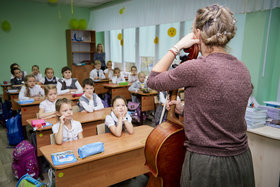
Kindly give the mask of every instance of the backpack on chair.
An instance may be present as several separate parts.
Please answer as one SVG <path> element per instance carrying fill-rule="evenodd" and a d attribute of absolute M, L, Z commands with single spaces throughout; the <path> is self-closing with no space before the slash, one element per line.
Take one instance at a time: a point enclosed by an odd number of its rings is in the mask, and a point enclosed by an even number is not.
<path fill-rule="evenodd" d="M 13 152 L 13 156 L 12 171 L 13 175 L 18 179 L 19 179 L 24 175 L 27 173 L 31 175 L 30 176 L 34 178 L 38 178 L 39 172 L 39 167 L 36 155 L 36 150 L 34 146 L 28 141 L 26 140 L 24 140 L 18 144 L 15 148 Z"/>

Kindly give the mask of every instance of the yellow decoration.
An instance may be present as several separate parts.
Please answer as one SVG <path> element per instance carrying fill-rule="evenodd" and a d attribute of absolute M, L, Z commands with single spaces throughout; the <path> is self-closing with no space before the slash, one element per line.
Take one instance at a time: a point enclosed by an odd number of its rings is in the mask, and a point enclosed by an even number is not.
<path fill-rule="evenodd" d="M 6 20 L 5 19 L 2 23 L 2 29 L 7 32 L 9 32 L 11 30 L 11 26 L 9 22 Z"/>
<path fill-rule="evenodd" d="M 58 1 L 56 0 L 48 0 L 49 3 L 56 3 Z"/>
<path fill-rule="evenodd" d="M 123 40 L 120 40 L 120 45 L 123 46 Z"/>
<path fill-rule="evenodd" d="M 62 178 L 64 175 L 63 171 L 62 173 L 61 171 L 58 175 L 59 178 Z"/>
<path fill-rule="evenodd" d="M 74 13 L 73 8 L 73 0 L 71 0 L 71 12 L 73 16 L 73 11 Z"/>
<path fill-rule="evenodd" d="M 78 29 L 79 27 L 79 21 L 77 19 L 73 18 L 74 19 L 71 19 L 69 24 L 71 29 Z"/>
<path fill-rule="evenodd" d="M 174 37 L 176 34 L 176 29 L 174 27 L 170 27 L 168 30 L 168 34 L 170 37 Z"/>
<path fill-rule="evenodd" d="M 123 14 L 125 9 L 125 7 L 124 7 L 120 9 L 119 12 L 121 14 Z"/>
<path fill-rule="evenodd" d="M 80 19 L 79 22 L 79 29 L 85 30 L 87 27 L 87 23 L 85 19 Z"/>
<path fill-rule="evenodd" d="M 44 135 L 41 133 L 40 132 L 39 137 L 42 137 Z"/>
<path fill-rule="evenodd" d="M 156 44 L 160 43 L 159 42 L 159 38 L 157 37 L 155 37 L 154 42 Z"/>
<path fill-rule="evenodd" d="M 119 33 L 117 37 L 119 39 L 117 40 L 122 40 L 122 33 Z"/>

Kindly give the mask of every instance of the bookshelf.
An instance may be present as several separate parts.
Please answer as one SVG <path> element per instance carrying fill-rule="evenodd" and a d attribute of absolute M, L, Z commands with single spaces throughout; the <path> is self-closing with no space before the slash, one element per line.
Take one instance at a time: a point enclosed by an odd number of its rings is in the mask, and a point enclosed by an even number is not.
<path fill-rule="evenodd" d="M 66 30 L 66 34 L 67 56 L 67 64 L 72 70 L 72 77 L 77 78 L 81 85 L 84 79 L 89 77 L 89 73 L 93 68 L 93 55 L 96 50 L 96 46 L 95 31 L 91 30 Z"/>

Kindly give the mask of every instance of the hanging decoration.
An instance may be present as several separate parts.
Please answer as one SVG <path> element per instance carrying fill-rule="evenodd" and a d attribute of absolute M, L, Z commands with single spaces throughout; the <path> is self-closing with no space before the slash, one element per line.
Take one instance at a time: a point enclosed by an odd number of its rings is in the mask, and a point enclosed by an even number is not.
<path fill-rule="evenodd" d="M 10 24 L 7 20 L 3 20 L 5 21 L 2 21 L 2 26 L 1 24 L 3 31 L 8 32 L 11 30 L 11 25 Z"/>
<path fill-rule="evenodd" d="M 119 33 L 117 37 L 119 39 L 117 40 L 122 40 L 122 33 Z"/>
<path fill-rule="evenodd" d="M 167 34 L 171 37 L 174 37 L 176 34 L 176 29 L 174 27 L 170 27 L 168 30 Z"/>
<path fill-rule="evenodd" d="M 123 40 L 124 39 L 120 40 L 120 45 L 123 46 Z"/>
<path fill-rule="evenodd" d="M 159 38 L 156 36 L 154 40 L 154 43 L 157 44 L 159 43 Z"/>
<path fill-rule="evenodd" d="M 78 29 L 79 27 L 79 21 L 78 23 L 77 19 L 73 18 L 71 19 L 69 24 L 71 29 Z"/>
<path fill-rule="evenodd" d="M 71 0 L 71 10 L 72 16 L 74 12 L 73 9 L 73 0 Z"/>
<path fill-rule="evenodd" d="M 122 14 L 124 13 L 125 7 L 124 7 L 119 10 L 119 14 L 123 15 Z"/>
<path fill-rule="evenodd" d="M 84 30 L 87 28 L 87 23 L 85 19 L 80 19 L 79 22 L 79 29 Z"/>

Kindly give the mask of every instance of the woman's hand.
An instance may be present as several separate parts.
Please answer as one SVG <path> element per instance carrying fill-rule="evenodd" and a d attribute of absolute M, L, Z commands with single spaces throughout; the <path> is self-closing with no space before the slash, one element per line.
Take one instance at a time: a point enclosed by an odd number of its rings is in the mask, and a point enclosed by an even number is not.
<path fill-rule="evenodd" d="M 177 43 L 174 47 L 175 47 L 180 51 L 181 49 L 190 48 L 192 45 L 197 44 L 199 43 L 199 39 L 195 38 L 194 32 L 193 34 L 192 32 L 190 33 L 185 36 L 178 42 Z"/>
<path fill-rule="evenodd" d="M 184 110 L 184 106 L 180 101 L 176 100 L 174 100 L 170 101 L 168 97 L 166 104 L 166 109 L 169 110 L 170 110 L 170 108 L 172 105 L 176 105 L 175 110 L 176 113 L 182 115 Z"/>

